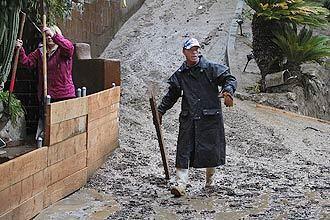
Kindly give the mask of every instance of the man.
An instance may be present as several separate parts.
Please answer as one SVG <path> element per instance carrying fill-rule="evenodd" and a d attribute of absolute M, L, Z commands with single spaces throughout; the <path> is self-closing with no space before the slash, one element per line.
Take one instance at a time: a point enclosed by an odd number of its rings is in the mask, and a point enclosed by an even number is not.
<path fill-rule="evenodd" d="M 229 68 L 223 65 L 211 62 L 207 60 L 199 54 L 200 44 L 195 38 L 190 38 L 185 41 L 183 45 L 183 53 L 187 60 L 181 66 L 168 80 L 169 86 L 168 92 L 163 98 L 161 103 L 158 107 L 160 118 L 175 104 L 179 97 L 182 97 L 181 112 L 179 118 L 180 122 L 176 156 L 176 185 L 171 189 L 171 193 L 178 197 L 185 195 L 185 191 L 188 178 L 188 171 L 189 167 L 200 168 L 206 168 L 206 187 L 211 186 L 213 182 L 214 173 L 217 166 L 225 164 L 225 144 L 224 125 L 222 115 L 221 104 L 218 98 L 224 96 L 224 104 L 229 107 L 233 106 L 233 93 L 235 92 L 237 84 L 235 77 L 230 74 Z M 220 93 L 218 86 L 222 86 Z"/>

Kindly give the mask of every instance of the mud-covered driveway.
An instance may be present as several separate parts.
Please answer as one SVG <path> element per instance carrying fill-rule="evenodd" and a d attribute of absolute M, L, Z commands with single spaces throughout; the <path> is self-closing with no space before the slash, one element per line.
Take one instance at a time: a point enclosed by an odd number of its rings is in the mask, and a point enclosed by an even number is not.
<path fill-rule="evenodd" d="M 220 61 L 223 55 L 230 23 L 233 18 L 237 1 L 227 0 L 147 0 L 142 7 L 121 29 L 103 53 L 101 57 L 121 59 L 122 69 L 122 93 L 120 117 L 120 147 L 114 151 L 107 161 L 88 182 L 86 189 L 95 190 L 112 198 L 109 209 L 108 219 L 330 219 L 330 187 L 329 166 L 330 146 L 330 125 L 313 120 L 275 112 L 264 108 L 256 108 L 255 104 L 237 99 L 234 108 L 223 108 L 227 141 L 227 165 L 217 168 L 215 188 L 204 190 L 204 169 L 191 169 L 187 197 L 175 198 L 171 195 L 169 189 L 174 180 L 174 170 L 175 148 L 178 129 L 178 115 L 180 108 L 179 102 L 164 116 L 163 127 L 165 142 L 169 156 L 170 170 L 172 178 L 169 182 L 165 181 L 161 159 L 150 111 L 147 89 L 150 84 L 155 85 L 159 95 L 165 94 L 166 80 L 179 66 L 183 60 L 181 53 L 181 44 L 184 36 L 188 35 L 196 37 L 203 45 L 202 53 L 211 60 Z M 244 66 L 245 60 L 238 60 L 232 64 L 234 69 Z M 90 219 L 82 214 L 82 219 Z M 233 72 L 235 76 L 241 72 Z"/>

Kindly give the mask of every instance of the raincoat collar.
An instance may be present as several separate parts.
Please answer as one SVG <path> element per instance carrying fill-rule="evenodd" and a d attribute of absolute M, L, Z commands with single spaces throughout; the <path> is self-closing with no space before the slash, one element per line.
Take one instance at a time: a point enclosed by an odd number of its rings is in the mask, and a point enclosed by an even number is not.
<path fill-rule="evenodd" d="M 195 65 L 191 67 L 188 66 L 186 61 L 185 60 L 179 69 L 179 72 L 184 72 L 190 69 L 192 69 L 198 67 L 202 69 L 206 68 L 206 64 L 207 60 L 201 55 L 199 55 L 199 62 Z"/>

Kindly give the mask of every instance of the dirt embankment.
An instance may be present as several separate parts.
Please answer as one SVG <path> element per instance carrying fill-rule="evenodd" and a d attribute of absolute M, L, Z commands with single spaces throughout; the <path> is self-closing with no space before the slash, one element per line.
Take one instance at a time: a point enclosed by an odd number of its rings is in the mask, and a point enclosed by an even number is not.
<path fill-rule="evenodd" d="M 87 184 L 87 188 L 92 188 L 111 195 L 119 205 L 119 210 L 112 214 L 108 219 L 276 219 L 329 219 L 329 192 L 330 188 L 329 177 L 329 156 L 330 124 L 283 114 L 278 114 L 262 108 L 256 108 L 252 102 L 236 100 L 235 108 L 223 108 L 227 141 L 227 165 L 217 168 L 216 185 L 213 189 L 204 189 L 204 169 L 191 169 L 187 197 L 178 199 L 172 197 L 169 188 L 174 179 L 174 164 L 176 140 L 178 131 L 178 115 L 180 108 L 179 102 L 165 115 L 163 127 L 166 146 L 168 150 L 171 173 L 173 178 L 167 183 L 164 178 L 160 154 L 152 122 L 147 91 L 149 84 L 155 84 L 159 89 L 159 94 L 165 94 L 166 80 L 179 66 L 183 60 L 181 53 L 181 43 L 185 35 L 193 36 L 199 39 L 204 46 L 202 53 L 210 60 L 219 61 L 226 44 L 228 29 L 234 13 L 237 1 L 226 0 L 222 1 L 214 0 L 187 1 L 175 0 L 147 0 L 141 9 L 124 25 L 104 52 L 101 57 L 121 59 L 122 65 L 122 95 L 120 117 L 120 146 Z M 246 61 L 243 57 L 251 51 L 243 45 L 237 45 L 238 59 L 230 66 L 241 83 L 248 82 L 256 74 L 252 72 L 246 75 L 240 75 Z M 245 87 L 241 85 L 240 90 Z"/>

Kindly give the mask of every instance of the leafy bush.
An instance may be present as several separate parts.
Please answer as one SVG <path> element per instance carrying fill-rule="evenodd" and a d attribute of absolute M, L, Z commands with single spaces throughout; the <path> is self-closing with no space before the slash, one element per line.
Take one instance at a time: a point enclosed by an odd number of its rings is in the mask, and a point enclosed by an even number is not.
<path fill-rule="evenodd" d="M 315 85 L 319 88 L 322 84 L 318 78 L 313 74 L 307 72 L 303 73 L 300 65 L 308 61 L 315 61 L 320 62 L 322 58 L 329 57 L 330 55 L 330 37 L 326 36 L 319 35 L 313 36 L 312 30 L 304 27 L 298 32 L 296 25 L 285 25 L 282 30 L 274 31 L 275 38 L 273 40 L 279 47 L 282 50 L 283 56 L 287 58 L 287 63 L 286 61 L 285 66 L 289 71 L 292 76 L 297 77 L 297 83 L 301 85 L 304 89 L 305 99 L 311 94 L 316 94 Z"/>
<path fill-rule="evenodd" d="M 329 10 L 330 10 L 330 0 L 324 0 L 323 5 L 323 6 Z"/>
<path fill-rule="evenodd" d="M 50 24 L 56 24 L 56 20 L 58 19 L 62 19 L 66 17 L 71 14 L 72 5 L 72 1 L 70 0 L 45 0 L 46 7 L 47 13 L 47 23 Z M 23 9 L 31 18 L 35 23 L 39 23 L 41 26 L 41 19 L 42 13 L 43 12 L 39 11 L 40 7 L 40 1 L 30 0 L 21 0 L 23 4 Z"/>
<path fill-rule="evenodd" d="M 286 57 L 289 62 L 293 62 L 299 64 L 309 61 L 318 61 L 322 58 L 330 56 L 330 36 L 324 36 L 320 35 L 314 36 L 312 30 L 305 27 L 302 28 L 298 34 L 298 31 L 296 25 L 288 25 L 283 26 L 285 27 L 281 30 L 277 30 L 273 32 L 275 36 L 273 40 L 280 48 L 282 52 L 284 57 Z"/>
<path fill-rule="evenodd" d="M 25 112 L 25 110 L 20 101 L 20 100 L 17 99 L 14 94 L 11 94 L 10 102 L 8 105 L 9 93 L 8 91 L 0 91 L 0 100 L 3 104 L 3 110 L 2 114 L 9 114 L 10 116 L 10 120 L 14 123 L 12 124 L 17 124 L 18 119 L 23 116 L 24 116 Z"/>
<path fill-rule="evenodd" d="M 256 12 L 257 16 L 261 16 L 268 20 L 274 20 L 287 22 L 305 25 L 316 26 L 324 26 L 327 22 L 324 17 L 328 12 L 325 8 L 316 3 L 310 1 L 298 0 L 293 1 L 285 0 L 245 0 L 246 4 L 250 7 Z"/>

